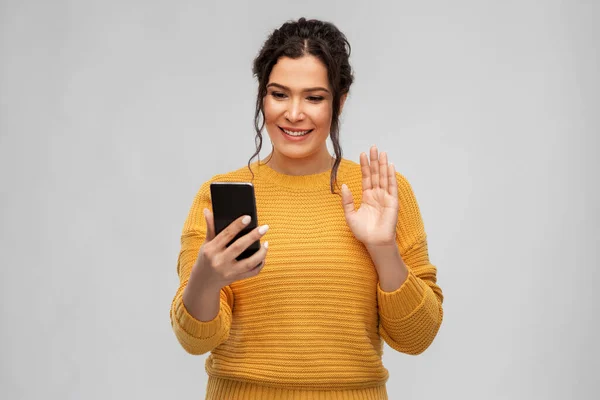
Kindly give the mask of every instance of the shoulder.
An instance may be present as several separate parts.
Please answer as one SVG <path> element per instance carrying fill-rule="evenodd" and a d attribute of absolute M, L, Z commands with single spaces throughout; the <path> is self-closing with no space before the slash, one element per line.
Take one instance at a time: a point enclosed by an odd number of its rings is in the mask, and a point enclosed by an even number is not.
<path fill-rule="evenodd" d="M 214 182 L 247 182 L 252 180 L 252 174 L 247 166 L 245 166 L 228 172 L 220 173 L 214 175 L 209 179 L 203 182 L 198 190 L 197 196 L 209 198 L 210 196 L 210 184 Z M 252 170 L 256 173 L 255 169 Z"/>
<path fill-rule="evenodd" d="M 248 167 L 249 166 L 244 166 L 237 169 L 228 172 L 217 174 L 207 181 L 206 184 L 209 184 L 213 182 L 229 182 L 248 181 L 252 179 L 252 173 Z M 254 167 L 255 162 L 250 166 Z M 257 170 L 253 170 L 255 174 Z"/>

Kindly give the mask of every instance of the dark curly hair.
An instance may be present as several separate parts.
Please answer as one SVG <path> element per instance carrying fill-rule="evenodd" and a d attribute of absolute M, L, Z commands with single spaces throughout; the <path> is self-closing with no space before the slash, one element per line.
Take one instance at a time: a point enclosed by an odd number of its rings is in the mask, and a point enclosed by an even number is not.
<path fill-rule="evenodd" d="M 339 126 L 340 102 L 343 95 L 347 93 L 354 79 L 349 60 L 351 49 L 350 45 L 344 34 L 332 23 L 313 19 L 301 18 L 297 21 L 288 21 L 270 34 L 253 63 L 252 71 L 258 82 L 258 91 L 256 104 L 255 121 L 256 138 L 255 136 L 256 151 L 248 162 L 248 169 L 254 158 L 258 156 L 261 150 L 263 141 L 262 133 L 265 123 L 263 104 L 263 99 L 267 93 L 266 86 L 273 67 L 281 56 L 296 59 L 308 55 L 316 56 L 326 67 L 328 72 L 328 80 L 333 92 L 332 119 L 330 130 L 330 135 L 336 156 L 331 175 L 330 190 L 334 193 L 334 184 L 342 157 L 342 151 L 339 141 Z"/>

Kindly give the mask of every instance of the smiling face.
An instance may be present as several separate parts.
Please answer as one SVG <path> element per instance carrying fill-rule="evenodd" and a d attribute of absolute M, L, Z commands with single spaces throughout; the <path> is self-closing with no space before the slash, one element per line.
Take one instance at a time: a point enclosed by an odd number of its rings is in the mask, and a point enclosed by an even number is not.
<path fill-rule="evenodd" d="M 333 93 L 328 81 L 327 70 L 324 64 L 317 58 L 313 56 L 306 56 L 296 59 L 281 57 L 273 67 L 267 85 L 267 93 L 263 100 L 263 106 L 265 118 L 265 125 L 273 145 L 273 157 L 276 164 L 287 170 L 293 169 L 307 171 L 330 166 L 331 156 L 327 148 L 326 141 L 329 135 L 332 118 L 332 109 Z"/>

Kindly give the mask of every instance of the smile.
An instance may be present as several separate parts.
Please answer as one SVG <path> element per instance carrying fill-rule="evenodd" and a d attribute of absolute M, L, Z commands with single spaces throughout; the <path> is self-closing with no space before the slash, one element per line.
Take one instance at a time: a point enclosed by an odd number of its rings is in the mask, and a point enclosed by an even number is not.
<path fill-rule="evenodd" d="M 313 129 L 300 131 L 296 130 L 293 131 L 279 127 L 284 133 L 290 136 L 298 137 L 307 135 L 308 134 L 313 131 Z"/>

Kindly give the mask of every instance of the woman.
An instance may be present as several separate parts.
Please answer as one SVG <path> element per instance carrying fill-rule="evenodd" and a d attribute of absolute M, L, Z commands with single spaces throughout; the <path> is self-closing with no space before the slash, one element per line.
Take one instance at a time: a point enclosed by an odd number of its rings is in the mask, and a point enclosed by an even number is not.
<path fill-rule="evenodd" d="M 302 19 L 284 24 L 270 35 L 254 62 L 253 71 L 259 82 L 256 116 L 257 156 L 262 144 L 262 131 L 265 126 L 274 148 L 265 163 L 256 162 L 232 172 L 216 176 L 200 187 L 183 228 L 177 269 L 181 282 L 171 307 L 171 323 L 181 345 L 191 354 L 211 353 L 204 365 L 209 376 L 206 399 L 386 399 L 387 370 L 382 364 L 383 340 L 399 352 L 419 355 L 435 338 L 442 320 L 442 293 L 436 282 L 436 268 L 429 263 L 426 236 L 419 209 L 409 183 L 388 162 L 386 153 L 374 147 L 360 155 L 360 164 L 342 158 L 339 142 L 339 117 L 353 80 L 349 61 L 350 46 L 343 34 L 331 23 Z M 248 218 L 240 218 L 215 237 L 209 187 L 211 181 L 252 181 L 255 187 L 259 227 L 226 248 L 226 244 L 243 228 Z M 262 240 L 261 249 L 248 259 L 237 262 L 235 258 L 255 240 Z M 336 157 L 330 155 L 325 142 L 331 136 Z"/>

